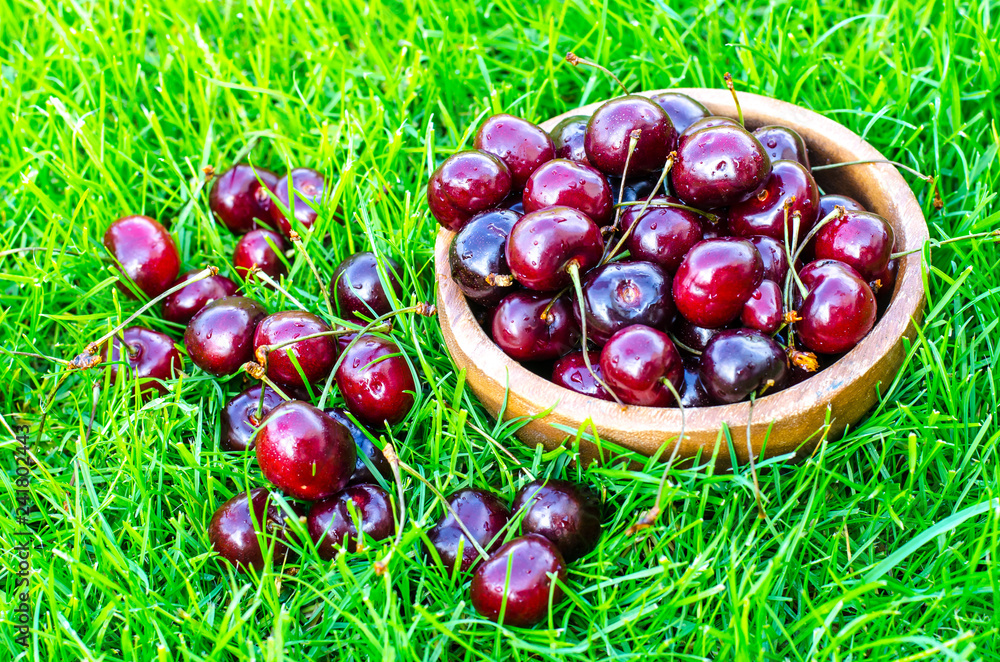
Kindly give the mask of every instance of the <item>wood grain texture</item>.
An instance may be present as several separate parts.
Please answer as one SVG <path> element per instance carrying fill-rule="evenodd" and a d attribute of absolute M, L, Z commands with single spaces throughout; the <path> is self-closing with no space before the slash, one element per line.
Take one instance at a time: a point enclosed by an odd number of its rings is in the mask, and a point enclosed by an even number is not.
<path fill-rule="evenodd" d="M 677 409 L 622 406 L 574 393 L 534 374 L 503 353 L 478 325 L 465 299 L 452 280 L 447 253 L 454 234 L 443 229 L 438 234 L 435 250 L 439 319 L 449 352 L 458 367 L 467 371 L 467 383 L 490 413 L 508 419 L 546 414 L 521 428 L 517 436 L 525 443 L 551 449 L 574 438 L 565 429 L 576 430 L 585 424 L 601 439 L 650 456 L 669 440 L 672 446 L 663 453 L 669 457 L 681 431 L 681 412 Z M 755 459 L 790 453 L 800 459 L 810 454 L 830 421 L 827 437 L 834 439 L 868 412 L 896 375 L 904 358 L 903 338 L 913 338 L 926 304 L 921 275 L 921 253 L 901 258 L 893 302 L 871 333 L 834 365 L 798 385 L 756 401 L 749 437 Z M 929 237 L 924 216 L 909 186 L 896 169 L 884 163 L 842 167 L 817 174 L 823 190 L 848 194 L 892 223 L 898 252 L 919 249 Z M 877 150 L 840 124 L 799 106 L 752 94 L 739 94 L 747 128 L 777 123 L 798 130 L 808 145 L 813 164 L 885 159 Z M 716 469 L 730 468 L 732 455 L 742 464 L 748 460 L 747 428 L 751 406 L 745 403 L 686 410 L 686 432 L 676 452 L 680 457 L 710 459 L 719 443 Z M 713 113 L 736 117 L 736 107 L 728 90 L 678 89 L 704 103 Z M 580 449 L 586 461 L 607 456 L 609 450 L 583 439 Z M 568 115 L 589 115 L 599 106 L 599 102 L 548 120 L 540 125 L 547 130 Z M 721 430 L 728 425 L 732 448 Z"/>

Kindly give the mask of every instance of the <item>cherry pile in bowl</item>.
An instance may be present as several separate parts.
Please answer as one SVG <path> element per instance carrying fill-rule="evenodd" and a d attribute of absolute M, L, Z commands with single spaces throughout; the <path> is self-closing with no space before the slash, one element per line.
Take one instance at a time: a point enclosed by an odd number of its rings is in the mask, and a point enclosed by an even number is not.
<path fill-rule="evenodd" d="M 654 96 L 624 95 L 602 104 L 591 117 L 567 117 L 548 132 L 528 121 L 504 113 L 487 118 L 475 133 L 474 148 L 448 157 L 431 175 L 426 196 L 433 218 L 455 234 L 448 254 L 452 276 L 488 335 L 509 356 L 557 384 L 578 393 L 630 405 L 699 407 L 727 404 L 775 392 L 799 382 L 849 351 L 871 331 L 881 308 L 887 306 L 895 284 L 894 234 L 889 223 L 846 195 L 822 194 L 813 176 L 807 148 L 800 135 L 786 126 L 764 126 L 750 132 L 738 120 L 714 115 L 690 96 L 669 92 Z"/>

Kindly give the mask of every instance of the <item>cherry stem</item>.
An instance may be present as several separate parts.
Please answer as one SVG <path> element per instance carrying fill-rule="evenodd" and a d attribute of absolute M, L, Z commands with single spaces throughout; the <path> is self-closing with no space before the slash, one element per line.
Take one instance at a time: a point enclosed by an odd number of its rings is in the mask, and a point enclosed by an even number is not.
<path fill-rule="evenodd" d="M 615 206 L 615 218 L 612 226 L 613 232 L 618 230 L 622 211 L 621 206 L 623 201 L 624 191 L 629 166 L 632 155 L 637 146 L 638 141 L 642 130 L 636 129 L 630 132 L 630 138 L 624 167 L 619 188 L 618 197 L 618 202 Z"/>
<path fill-rule="evenodd" d="M 784 210 L 784 225 L 785 251 L 789 266 L 788 275 L 789 281 L 793 282 L 798 286 L 800 294 L 804 299 L 808 294 L 808 290 L 802 282 L 797 273 L 794 260 L 792 258 L 792 247 L 797 246 L 798 233 L 802 216 L 798 210 L 792 213 L 793 230 L 791 241 L 789 241 L 788 230 L 788 220 L 790 205 L 786 203 Z M 790 309 L 791 298 L 788 298 L 788 306 L 786 310 Z M 786 289 L 790 288 L 786 282 Z"/>
<path fill-rule="evenodd" d="M 412 306 L 402 308 L 380 315 L 356 332 L 357 334 L 342 351 L 331 371 L 331 374 L 335 374 L 338 370 L 346 356 L 364 334 L 369 332 L 386 320 L 397 315 L 407 313 L 415 313 L 424 316 L 431 316 L 435 314 L 436 310 L 434 305 L 421 302 Z"/>
<path fill-rule="evenodd" d="M 300 310 L 306 311 L 309 309 L 283 288 L 274 280 L 265 273 L 254 266 L 247 275 L 247 280 L 249 280 L 251 273 L 266 284 L 270 286 L 283 295 L 296 306 Z"/>
<path fill-rule="evenodd" d="M 819 232 L 827 224 L 843 217 L 846 213 L 846 209 L 840 205 L 836 205 L 833 211 L 818 222 L 810 231 L 803 240 L 796 248 L 794 254 L 794 261 L 798 261 L 804 249 L 809 243 Z"/>
<path fill-rule="evenodd" d="M 928 240 L 926 244 L 933 248 L 938 248 L 953 243 L 969 240 L 987 237 L 991 237 L 996 241 L 1000 241 L 1000 229 L 969 234 L 944 240 Z M 890 259 L 895 259 L 924 251 L 924 246 L 921 247 L 891 254 Z"/>
<path fill-rule="evenodd" d="M 682 349 L 696 356 L 700 356 L 704 353 L 693 348 L 688 346 L 677 339 L 673 333 L 668 334 L 671 339 L 673 343 Z"/>
<path fill-rule="evenodd" d="M 648 206 L 655 207 L 669 207 L 679 209 L 700 215 L 709 221 L 714 224 L 720 220 L 718 215 L 679 203 L 675 203 L 664 200 L 650 200 Z M 640 201 L 632 201 L 630 202 L 621 202 L 618 206 L 624 207 L 637 206 L 641 204 L 644 205 L 647 203 Z"/>
<path fill-rule="evenodd" d="M 331 318 L 335 320 L 336 316 L 334 311 L 328 288 L 325 285 L 324 281 L 311 257 L 305 249 L 300 236 L 295 230 L 290 232 L 290 238 L 294 246 L 303 256 L 307 264 L 318 283 L 327 308 Z"/>
<path fill-rule="evenodd" d="M 54 253 L 60 253 L 75 256 L 79 256 L 82 254 L 74 250 L 53 248 L 41 247 L 24 247 L 0 251 L 0 258 L 15 254 L 27 252 L 46 252 L 51 251 Z"/>
<path fill-rule="evenodd" d="M 658 189 L 662 185 L 674 162 L 676 156 L 676 152 L 671 152 L 668 156 L 659 178 L 640 209 L 635 221 L 622 235 L 610 252 L 606 252 L 600 264 L 604 264 L 613 259 L 622 248 L 632 233 L 634 229 L 649 207 Z M 620 216 L 620 209 L 623 204 L 620 200 L 618 213 Z M 616 217 L 616 227 L 618 220 Z"/>
<path fill-rule="evenodd" d="M 907 171 L 923 180 L 927 182 L 934 182 L 934 177 L 924 174 L 911 167 L 896 161 L 884 159 L 875 159 L 871 160 L 862 160 L 821 165 L 816 166 L 812 166 L 811 170 L 816 171 L 822 171 L 845 166 L 869 164 L 888 164 Z"/>
<path fill-rule="evenodd" d="M 681 417 L 681 427 L 680 434 L 661 475 L 653 508 L 645 512 L 637 523 L 629 527 L 625 534 L 630 536 L 654 525 L 662 511 L 661 504 L 665 490 L 669 484 L 668 475 L 673 465 L 686 431 L 686 419 L 685 408 L 681 402 L 681 398 L 676 388 L 665 376 L 661 381 L 673 395 L 680 411 Z"/>
<path fill-rule="evenodd" d="M 252 378 L 262 382 L 276 392 L 283 400 L 288 401 L 293 399 L 288 395 L 275 383 L 266 375 L 266 368 L 260 364 L 253 362 L 247 362 L 242 365 L 240 369 L 250 375 Z M 263 395 L 263 390 L 262 388 L 261 403 L 262 407 Z"/>
<path fill-rule="evenodd" d="M 738 116 L 738 120 L 741 125 L 745 127 L 744 117 L 734 85 L 732 76 L 728 71 L 724 75 L 724 81 L 726 86 L 732 94 L 736 107 Z"/>
<path fill-rule="evenodd" d="M 629 90 L 619 78 L 615 74 L 605 67 L 592 61 L 582 58 L 571 52 L 566 55 L 566 61 L 573 66 L 584 65 L 600 70 L 609 76 L 619 85 L 626 95 L 629 95 Z"/>
<path fill-rule="evenodd" d="M 382 451 L 390 465 L 397 490 L 397 497 L 399 501 L 399 509 L 396 536 L 393 544 L 385 557 L 374 564 L 375 573 L 380 577 L 386 572 L 388 564 L 396 548 L 400 545 L 403 533 L 403 524 L 406 511 L 405 504 L 405 498 L 400 471 L 401 462 L 398 457 L 391 442 L 386 444 Z"/>
<path fill-rule="evenodd" d="M 337 337 L 357 333 L 357 331 L 349 328 L 338 328 L 327 331 L 321 331 L 306 335 L 274 345 L 263 345 L 257 348 L 255 354 L 259 361 L 274 351 L 282 349 L 300 342 L 317 338 L 330 336 Z M 375 331 L 386 331 L 390 329 L 389 325 L 380 325 Z"/>
<path fill-rule="evenodd" d="M 766 513 L 762 501 L 758 478 L 755 467 L 755 463 L 752 445 L 752 419 L 756 393 L 752 393 L 749 403 L 749 408 L 748 421 L 746 431 L 746 440 L 750 466 L 754 489 L 755 498 L 758 509 L 758 519 L 766 519 Z"/>
<path fill-rule="evenodd" d="M 624 407 L 624 404 L 617 395 L 594 370 L 590 361 L 587 343 L 586 318 L 586 309 L 579 272 L 579 265 L 576 260 L 572 260 L 567 264 L 566 269 L 569 274 L 576 292 L 580 314 L 580 320 L 581 328 L 583 357 L 586 368 L 595 381 L 612 396 L 619 406 Z"/>
<path fill-rule="evenodd" d="M 35 353 L 15 351 L 0 347 L 0 351 L 13 356 L 20 356 L 50 361 L 66 366 L 70 365 L 70 361 L 57 357 L 53 357 Z"/>
<path fill-rule="evenodd" d="M 488 284 L 495 287 L 510 287 L 514 282 L 513 276 L 508 274 L 501 274 L 489 273 L 485 279 Z"/>

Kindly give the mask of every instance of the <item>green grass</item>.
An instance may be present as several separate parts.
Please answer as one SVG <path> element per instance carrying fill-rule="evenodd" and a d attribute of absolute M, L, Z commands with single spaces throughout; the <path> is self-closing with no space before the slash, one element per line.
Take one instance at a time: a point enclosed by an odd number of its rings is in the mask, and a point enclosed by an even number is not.
<path fill-rule="evenodd" d="M 667 507 L 659 525 L 635 537 L 624 530 L 653 504 L 660 470 L 625 463 L 581 469 L 571 453 L 544 453 L 520 446 L 513 436 L 516 425 L 496 425 L 463 386 L 444 350 L 436 319 L 402 317 L 393 332 L 422 378 L 421 394 L 409 421 L 383 434 L 406 460 L 446 492 L 466 485 L 491 486 L 509 496 L 531 476 L 570 477 L 597 488 L 609 507 L 604 534 L 598 550 L 571 568 L 567 598 L 550 623 L 530 630 L 499 628 L 471 610 L 466 587 L 427 565 L 420 552 L 424 532 L 441 515 L 432 494 L 407 479 L 407 521 L 386 575 L 373 572 L 387 547 L 323 562 L 310 549 L 298 569 L 269 568 L 259 578 L 225 572 L 210 554 L 205 527 L 217 504 L 262 480 L 253 459 L 238 460 L 219 451 L 217 416 L 242 378 L 220 383 L 189 365 L 168 396 L 137 409 L 127 385 L 110 385 L 105 370 L 69 376 L 54 362 L 6 354 L 0 363 L 0 403 L 6 425 L 29 425 L 34 436 L 43 411 L 49 412 L 35 449 L 32 528 L 44 550 L 33 554 L 31 655 L 21 658 L 6 610 L 14 605 L 14 443 L 6 431 L 2 435 L 0 646 L 18 660 L 998 659 L 1000 511 L 984 504 L 1000 495 L 996 368 L 1000 359 L 998 248 L 989 242 L 969 241 L 931 251 L 926 272 L 928 315 L 904 367 L 880 406 L 843 438 L 794 466 L 779 458 L 757 465 L 768 518 L 758 520 L 750 475 L 672 472 Z M 351 251 L 371 247 L 405 267 L 403 304 L 433 299 L 432 239 L 436 230 L 422 197 L 429 166 L 468 141 L 481 117 L 504 109 L 536 121 L 616 92 L 599 73 L 569 68 L 561 57 L 573 51 L 608 65 L 633 89 L 720 85 L 724 71 L 732 71 L 741 90 L 756 91 L 818 110 L 862 134 L 887 156 L 939 177 L 945 208 L 935 211 L 928 185 L 911 177 L 935 238 L 947 238 L 996 228 L 1000 9 L 991 2 L 195 2 L 0 1 L 0 249 L 42 247 L 0 258 L 0 348 L 69 359 L 139 306 L 121 297 L 99 239 L 116 217 L 143 212 L 171 224 L 187 268 L 216 265 L 226 272 L 234 240 L 209 215 L 203 167 L 222 169 L 243 155 L 276 171 L 297 164 L 320 168 L 334 189 L 326 208 L 352 219 L 346 228 L 324 215 L 307 250 L 324 274 Z M 317 312 L 323 309 L 318 285 L 300 256 L 292 266 L 292 294 Z M 288 304 L 273 291 L 249 288 L 271 311 Z M 141 324 L 179 335 L 152 313 Z"/>

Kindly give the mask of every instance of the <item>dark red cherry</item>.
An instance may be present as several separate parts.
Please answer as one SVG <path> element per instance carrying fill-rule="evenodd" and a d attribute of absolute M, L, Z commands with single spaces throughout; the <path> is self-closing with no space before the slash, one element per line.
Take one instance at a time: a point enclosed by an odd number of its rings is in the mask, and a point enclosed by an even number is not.
<path fill-rule="evenodd" d="M 182 366 L 181 356 L 175 347 L 173 339 L 165 334 L 135 326 L 123 330 L 120 338 L 117 334 L 111 341 L 110 357 L 107 344 L 102 351 L 102 361 L 108 363 L 112 383 L 116 383 L 121 375 L 119 369 L 123 360 L 128 367 L 125 372 L 129 378 L 138 379 L 140 392 L 146 395 L 166 393 L 167 389 L 162 382 L 176 377 Z M 122 353 L 122 341 L 127 349 Z"/>
<path fill-rule="evenodd" d="M 239 240 L 234 251 L 233 263 L 236 271 L 242 279 L 251 281 L 255 280 L 255 276 L 249 274 L 250 269 L 255 267 L 272 279 L 277 280 L 288 271 L 281 257 L 286 247 L 285 240 L 279 235 L 266 229 L 258 229 L 249 232 Z"/>
<path fill-rule="evenodd" d="M 451 572 L 460 560 L 462 573 L 471 570 L 480 563 L 481 557 L 460 526 L 459 521 L 487 553 L 492 553 L 500 547 L 503 537 L 501 533 L 510 519 L 510 511 L 505 502 L 493 493 L 477 489 L 467 488 L 458 491 L 447 498 L 451 508 L 428 533 L 428 538 L 438 554 L 446 570 Z"/>
<path fill-rule="evenodd" d="M 773 125 L 757 128 L 753 134 L 764 147 L 772 162 L 779 160 L 789 160 L 796 161 L 809 171 L 810 165 L 806 144 L 799 133 L 788 127 Z"/>
<path fill-rule="evenodd" d="M 431 213 L 442 226 L 456 233 L 473 216 L 483 211 L 501 206 L 512 190 L 512 175 L 506 165 L 498 158 L 480 150 L 458 152 L 446 159 L 433 173 L 428 183 L 427 197 Z"/>
<path fill-rule="evenodd" d="M 563 599 L 564 593 L 558 582 L 566 582 L 566 564 L 557 547 L 545 537 L 537 534 L 528 534 L 506 543 L 488 560 L 478 567 L 472 579 L 470 594 L 472 604 L 480 615 L 493 621 L 516 627 L 530 627 L 542 622 L 548 617 L 550 603 L 557 606 Z"/>
<path fill-rule="evenodd" d="M 211 302 L 235 294 L 237 286 L 234 282 L 224 276 L 213 275 L 194 282 L 166 297 L 163 302 L 163 317 L 168 321 L 180 324 L 186 325 L 194 315 Z M 203 270 L 195 269 L 181 275 L 175 285 L 188 281 L 191 277 Z"/>
<path fill-rule="evenodd" d="M 709 344 L 701 358 L 701 381 L 712 398 L 720 404 L 731 404 L 745 399 L 752 393 L 772 393 L 786 387 L 790 376 L 788 362 L 785 352 L 774 340 L 758 331 L 750 329 L 725 330 L 716 335 Z"/>
<path fill-rule="evenodd" d="M 614 211 L 611 189 L 606 178 L 599 172 L 588 165 L 564 159 L 555 159 L 549 161 L 537 169 L 527 181 L 523 196 L 523 207 L 528 213 L 552 207 L 565 206 L 582 212 L 599 225 L 607 224 L 613 219 Z"/>
<path fill-rule="evenodd" d="M 549 479 L 530 482 L 519 490 L 512 503 L 512 512 L 517 513 L 524 511 L 521 526 L 523 532 L 543 535 L 556 545 L 567 562 L 572 562 L 584 556 L 596 548 L 601 534 L 601 504 L 596 495 L 567 481 Z"/>
<path fill-rule="evenodd" d="M 725 328 L 706 328 L 695 325 L 683 318 L 683 316 L 678 316 L 673 325 L 673 332 L 678 341 L 686 347 L 697 352 L 702 353 L 711 339 Z"/>
<path fill-rule="evenodd" d="M 278 393 L 268 386 L 255 385 L 235 396 L 226 404 L 221 417 L 221 447 L 226 451 L 245 451 L 253 448 L 254 444 L 252 436 L 270 411 L 284 401 Z M 263 388 L 263 397 L 260 395 Z"/>
<path fill-rule="evenodd" d="M 233 296 L 211 302 L 191 319 L 184 334 L 184 343 L 192 362 L 207 372 L 216 376 L 234 375 L 243 364 L 253 359 L 254 335 L 258 324 L 266 315 L 265 309 L 257 302 L 243 297 Z"/>
<path fill-rule="evenodd" d="M 773 334 L 781 325 L 784 315 L 784 308 L 782 290 L 776 283 L 770 280 L 763 280 L 744 305 L 741 315 L 741 322 L 746 327 L 760 331 L 766 334 Z"/>
<path fill-rule="evenodd" d="M 819 210 L 817 218 L 821 220 L 834 211 L 836 206 L 844 207 L 845 211 L 866 211 L 862 205 L 856 200 L 846 195 L 832 194 L 827 194 L 820 197 Z"/>
<path fill-rule="evenodd" d="M 402 421 L 413 406 L 416 387 L 410 367 L 397 345 L 393 341 L 366 333 L 347 351 L 336 374 L 336 381 L 350 411 L 362 424 L 383 428 L 386 423 L 394 425 Z"/>
<path fill-rule="evenodd" d="M 671 278 L 664 270 L 650 262 L 625 260 L 607 264 L 590 271 L 584 279 L 583 288 L 584 307 L 587 314 L 587 338 L 602 347 L 617 330 L 636 324 L 662 329 L 668 326 L 675 313 L 671 291 Z M 574 306 L 573 310 L 579 322 L 579 306 Z"/>
<path fill-rule="evenodd" d="M 330 292 L 341 319 L 363 324 L 392 311 L 392 306 L 379 274 L 377 258 L 372 252 L 360 252 L 348 257 L 337 266 L 331 279 Z M 401 272 L 400 266 L 388 258 L 384 258 L 386 277 L 397 299 L 403 298 L 403 291 L 396 274 Z"/>
<path fill-rule="evenodd" d="M 514 284 L 504 285 L 495 281 L 495 277 L 512 277 L 506 256 L 506 244 L 509 233 L 521 214 L 510 210 L 495 210 L 480 214 L 470 220 L 456 235 L 449 250 L 449 261 L 454 281 L 469 299 L 484 306 L 494 306 L 508 293 L 514 289 Z"/>
<path fill-rule="evenodd" d="M 589 118 L 582 116 L 571 116 L 560 121 L 549 133 L 554 145 L 556 158 L 567 159 L 582 163 L 589 164 L 584 145 L 586 129 Z"/>
<path fill-rule="evenodd" d="M 796 161 L 782 160 L 773 162 L 771 172 L 763 188 L 747 200 L 729 208 L 728 222 L 731 233 L 735 236 L 749 237 L 759 235 L 769 236 L 783 242 L 787 235 L 789 242 L 796 236 L 793 212 L 800 212 L 801 223 L 798 228 L 798 241 L 802 241 L 816 222 L 819 206 L 819 190 L 814 179 L 807 169 Z M 785 203 L 793 200 L 788 209 L 786 225 Z"/>
<path fill-rule="evenodd" d="M 645 97 L 634 95 L 626 95 L 606 102 L 595 111 L 588 123 L 585 139 L 585 149 L 590 163 L 602 172 L 620 177 L 626 174 L 626 160 L 628 159 L 628 173 L 658 172 L 663 169 L 667 156 L 675 144 L 677 133 L 667 113 L 658 105 Z M 632 156 L 628 157 L 631 133 L 635 130 L 641 131 Z"/>
<path fill-rule="evenodd" d="M 664 332 L 642 325 L 633 325 L 616 332 L 602 349 L 600 363 L 604 379 L 625 404 L 664 407 L 674 402 L 675 398 L 665 382 L 669 381 L 678 392 L 683 380 L 683 367 L 681 358 L 671 339 Z"/>
<path fill-rule="evenodd" d="M 292 223 L 281 210 L 277 204 L 272 205 L 270 212 L 272 221 L 284 236 L 289 237 L 292 230 L 299 232 L 311 230 L 319 213 L 312 208 L 320 208 L 325 188 L 325 181 L 322 175 L 316 171 L 308 168 L 296 168 L 279 180 L 275 186 L 275 196 L 293 215 L 296 223 Z"/>
<path fill-rule="evenodd" d="M 328 408 L 323 411 L 343 425 L 350 433 L 356 445 L 357 457 L 354 471 L 351 476 L 349 484 L 378 483 L 377 478 L 365 461 L 365 457 L 378 474 L 388 480 L 392 480 L 392 469 L 384 455 L 369 438 L 367 434 L 357 425 L 347 417 L 344 410 L 337 408 Z"/>
<path fill-rule="evenodd" d="M 620 194 L 622 203 L 642 201 L 643 202 L 652 194 L 658 183 L 658 177 L 629 177 L 624 183 L 623 187 L 621 177 L 607 176 L 606 179 L 610 187 L 613 200 L 617 203 Z M 632 207 L 625 207 L 628 209 Z"/>
<path fill-rule="evenodd" d="M 244 234 L 259 227 L 260 222 L 270 226 L 273 222 L 271 214 L 272 202 L 269 192 L 274 192 L 279 179 L 277 175 L 265 169 L 244 164 L 236 164 L 216 179 L 211 189 L 209 198 L 210 208 L 217 220 L 231 231 L 238 234 Z"/>
<path fill-rule="evenodd" d="M 319 316 L 303 311 L 283 311 L 267 316 L 258 324 L 254 338 L 254 351 L 257 356 L 259 348 L 266 347 L 266 369 L 268 377 L 280 385 L 303 387 L 307 384 L 315 384 L 326 378 L 332 369 L 337 357 L 336 343 L 332 335 L 297 340 L 304 337 L 332 330 Z"/>
<path fill-rule="evenodd" d="M 874 293 L 878 296 L 880 304 L 886 304 L 891 296 L 894 290 L 898 268 L 898 259 L 891 259 L 887 264 L 885 269 L 878 273 L 869 283 L 869 285 Z"/>
<path fill-rule="evenodd" d="M 700 379 L 700 361 L 699 357 L 687 354 L 682 357 L 684 369 L 684 381 L 679 391 L 681 396 L 680 405 L 686 408 L 697 407 L 708 407 L 716 404 L 707 391 Z"/>
<path fill-rule="evenodd" d="M 527 214 L 517 221 L 508 237 L 506 253 L 511 272 L 520 284 L 529 289 L 544 291 L 558 290 L 572 283 L 568 266 L 574 263 L 582 274 L 598 264 L 603 255 L 604 241 L 600 229 L 589 217 L 577 210 L 567 207 L 554 207 Z"/>
<path fill-rule="evenodd" d="M 771 169 L 771 162 L 759 141 L 743 128 L 729 124 L 721 124 L 686 134 L 677 151 L 677 157 L 670 173 L 672 185 L 676 196 L 688 204 L 701 209 L 730 206 L 751 198 L 766 181 Z"/>
<path fill-rule="evenodd" d="M 556 359 L 580 344 L 580 330 L 573 312 L 573 304 L 567 296 L 560 297 L 554 303 L 551 296 L 526 292 L 514 292 L 503 299 L 498 305 L 492 321 L 492 338 L 503 351 L 518 361 L 540 361 Z"/>
<path fill-rule="evenodd" d="M 394 535 L 395 527 L 393 507 L 389 494 L 379 486 L 371 484 L 351 485 L 335 495 L 313 504 L 308 515 L 308 530 L 321 558 L 331 560 L 342 545 L 351 553 L 359 548 L 359 532 L 355 522 L 360 523 L 360 533 L 374 541 L 384 540 Z"/>
<path fill-rule="evenodd" d="M 356 463 L 356 448 L 349 432 L 345 427 L 319 409 L 303 401 L 294 400 L 278 404 L 264 420 L 257 434 L 255 446 L 256 456 L 264 477 L 285 493 L 296 498 L 311 501 L 322 499 L 337 493 L 347 485 Z"/>
<path fill-rule="evenodd" d="M 698 326 L 713 328 L 724 326 L 739 316 L 746 301 L 763 279 L 763 264 L 760 254 L 749 240 L 735 238 L 719 238 L 703 241 L 693 247 L 681 263 L 673 282 L 673 296 L 676 307 L 687 320 Z"/>
<path fill-rule="evenodd" d="M 578 393 L 604 400 L 612 401 L 613 397 L 597 382 L 586 366 L 582 351 L 577 351 L 564 356 L 557 361 L 552 369 L 551 382 Z M 590 352 L 589 357 L 592 370 L 603 380 L 600 365 L 600 352 Z"/>
<path fill-rule="evenodd" d="M 714 115 L 699 119 L 692 123 L 678 135 L 677 147 L 679 148 L 691 135 L 700 130 L 718 126 L 731 126 L 739 128 L 744 127 L 735 119 L 724 116 Z"/>
<path fill-rule="evenodd" d="M 767 236 L 758 235 L 747 238 L 757 249 L 761 256 L 764 271 L 763 278 L 779 284 L 784 284 L 788 269 L 788 259 L 784 242 Z"/>
<path fill-rule="evenodd" d="M 630 206 L 621 216 L 622 229 L 627 230 L 635 225 L 626 241 L 626 246 L 633 259 L 650 261 L 662 267 L 667 273 L 672 274 L 676 272 L 683 258 L 691 248 L 703 238 L 703 227 L 698 215 L 686 210 L 664 205 L 656 207 L 656 203 L 682 204 L 678 199 L 667 196 L 655 198 L 640 219 L 639 212 L 642 205 Z"/>
<path fill-rule="evenodd" d="M 519 217 L 524 214 L 524 209 L 522 197 L 518 196 L 518 198 L 509 204 L 504 205 L 505 209 L 512 211 L 518 214 Z"/>
<path fill-rule="evenodd" d="M 555 158 L 555 150 L 552 139 L 546 132 L 531 122 L 508 114 L 497 114 L 486 119 L 480 127 L 474 139 L 474 147 L 498 157 L 509 168 L 512 179 L 511 190 L 516 191 L 522 189 L 531 174 L 544 163 Z"/>
<path fill-rule="evenodd" d="M 687 95 L 677 92 L 664 92 L 651 97 L 651 101 L 655 102 L 666 112 L 678 134 L 683 132 L 696 121 L 710 117 L 711 113 L 704 105 Z"/>
<path fill-rule="evenodd" d="M 813 243 L 813 251 L 816 259 L 831 259 L 843 262 L 854 268 L 867 280 L 872 280 L 886 268 L 890 259 L 895 241 L 892 227 L 880 216 L 867 212 L 850 211 L 840 218 L 827 223 L 820 228 Z"/>
<path fill-rule="evenodd" d="M 128 216 L 113 222 L 104 234 L 103 244 L 120 266 L 124 276 L 149 298 L 154 298 L 169 288 L 177 278 L 180 266 L 180 258 L 174 239 L 162 225 L 153 219 L 145 216 Z M 130 287 L 121 281 L 118 288 L 130 298 L 137 298 Z"/>
<path fill-rule="evenodd" d="M 818 353 L 833 354 L 848 351 L 870 332 L 876 320 L 877 308 L 874 296 L 869 286 L 855 270 L 847 265 L 830 260 L 822 260 L 807 265 L 800 274 L 800 278 L 809 290 L 808 295 L 797 311 L 802 320 L 794 325 L 799 338 L 808 349 Z"/>
<path fill-rule="evenodd" d="M 214 514 L 208 526 L 208 535 L 215 552 L 238 569 L 245 572 L 252 568 L 260 571 L 265 567 L 264 552 L 272 543 L 271 536 L 275 537 L 273 552 L 274 564 L 281 564 L 290 554 L 287 543 L 294 539 L 285 514 L 270 492 L 265 488 L 256 488 L 247 493 L 241 493 L 226 501 Z"/>

